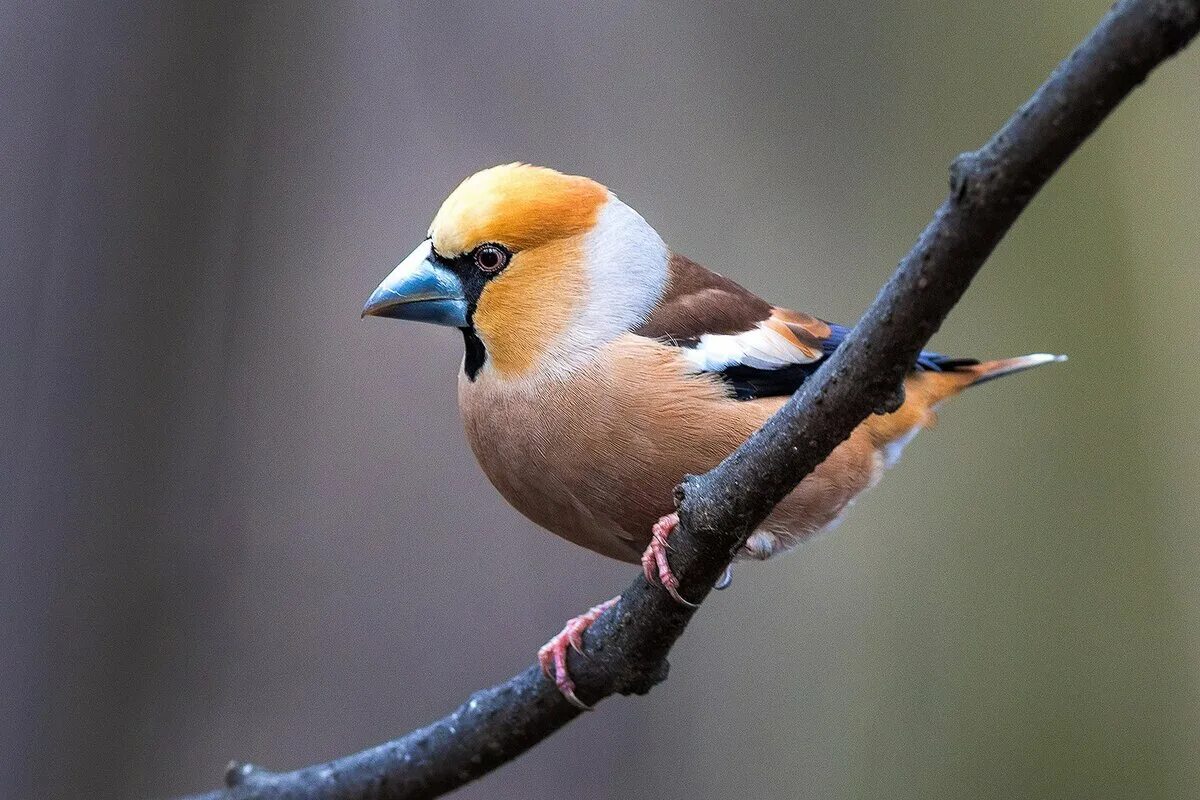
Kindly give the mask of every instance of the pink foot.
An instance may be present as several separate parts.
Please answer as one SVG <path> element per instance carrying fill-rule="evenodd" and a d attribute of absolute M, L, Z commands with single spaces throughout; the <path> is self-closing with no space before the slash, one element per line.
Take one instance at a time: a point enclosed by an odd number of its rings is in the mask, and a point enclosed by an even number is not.
<path fill-rule="evenodd" d="M 667 555 L 669 549 L 668 538 L 679 523 L 678 513 L 672 513 L 661 518 L 653 527 L 651 541 L 643 555 L 641 561 L 646 581 L 652 584 L 657 580 L 670 595 L 680 604 L 695 608 L 696 604 L 689 602 L 680 595 L 678 589 L 679 584 L 670 567 Z"/>
<path fill-rule="evenodd" d="M 561 631 L 539 649 L 538 660 L 544 674 L 555 682 L 558 689 L 571 704 L 583 710 L 593 709 L 578 699 L 574 692 L 575 685 L 570 676 L 567 665 L 567 650 L 569 646 L 583 655 L 583 646 L 582 635 L 604 611 L 611 607 L 620 599 L 620 595 L 591 608 L 585 613 L 569 620 Z"/>

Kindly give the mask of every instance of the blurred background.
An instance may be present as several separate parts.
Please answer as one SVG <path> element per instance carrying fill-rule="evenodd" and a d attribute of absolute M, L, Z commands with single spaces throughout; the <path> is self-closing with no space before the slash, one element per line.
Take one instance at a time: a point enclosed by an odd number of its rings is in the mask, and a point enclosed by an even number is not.
<path fill-rule="evenodd" d="M 625 588 L 634 572 L 540 532 L 503 502 L 472 461 L 454 403 L 461 337 L 433 327 L 358 317 L 364 297 L 421 238 L 440 201 L 469 172 L 518 159 L 597 177 L 645 215 L 674 247 L 784 304 L 850 323 L 862 312 L 945 193 L 952 156 L 981 143 L 1104 13 L 1109 2 L 615 3 L 213 3 L 43 1 L 0 6 L 0 795 L 15 798 L 157 798 L 216 786 L 230 757 L 284 770 L 347 753 L 419 727 L 526 665 L 566 618 Z M 1196 320 L 1200 315 L 1200 46 L 1157 72 L 1074 158 L 1022 218 L 933 343 L 945 352 L 993 357 L 1045 350 L 1070 353 L 1070 363 L 990 385 L 955 403 L 838 530 L 784 559 L 740 569 L 730 591 L 712 597 L 674 653 L 671 679 L 646 698 L 616 699 L 458 796 L 465 798 L 1196 797 L 1200 792 L 1200 467 Z"/>

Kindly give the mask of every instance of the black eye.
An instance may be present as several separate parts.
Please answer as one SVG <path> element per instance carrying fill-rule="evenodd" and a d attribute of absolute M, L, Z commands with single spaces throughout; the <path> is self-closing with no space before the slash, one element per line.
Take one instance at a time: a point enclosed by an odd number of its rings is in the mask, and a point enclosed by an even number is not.
<path fill-rule="evenodd" d="M 507 265 L 510 255 L 503 247 L 491 244 L 485 244 L 477 248 L 474 252 L 474 259 L 477 266 L 484 272 L 495 272 Z"/>

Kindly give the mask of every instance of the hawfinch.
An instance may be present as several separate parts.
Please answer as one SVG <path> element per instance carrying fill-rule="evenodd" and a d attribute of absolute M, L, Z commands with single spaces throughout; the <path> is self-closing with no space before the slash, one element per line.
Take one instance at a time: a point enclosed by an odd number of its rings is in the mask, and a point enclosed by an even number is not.
<path fill-rule="evenodd" d="M 536 524 L 600 554 L 636 564 L 682 603 L 667 558 L 667 540 L 674 526 L 673 488 L 686 475 L 709 471 L 760 427 L 841 343 L 849 329 L 803 313 L 773 306 L 741 286 L 672 251 L 640 215 L 596 181 L 522 163 L 486 169 L 466 179 L 442 204 L 425 238 L 370 295 L 362 314 L 428 322 L 459 328 L 466 344 L 457 395 L 469 443 L 485 474 L 508 502 Z M 936 406 L 970 386 L 1062 358 L 1046 354 L 983 362 L 923 351 L 906 381 L 904 403 L 897 412 L 869 417 L 781 502 L 746 542 L 736 559 L 767 560 L 834 524 L 858 494 L 875 483 L 920 429 L 933 423 Z M 572 621 L 538 653 L 543 668 L 569 700 L 580 705 L 566 667 L 566 648 L 580 645 L 582 632 L 615 598 Z"/>

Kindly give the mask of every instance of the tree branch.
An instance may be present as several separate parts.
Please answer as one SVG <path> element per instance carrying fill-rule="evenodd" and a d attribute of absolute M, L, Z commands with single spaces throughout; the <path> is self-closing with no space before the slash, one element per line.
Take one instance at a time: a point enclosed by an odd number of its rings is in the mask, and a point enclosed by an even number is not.
<path fill-rule="evenodd" d="M 684 596 L 702 601 L 739 546 L 776 505 L 870 414 L 895 410 L 902 400 L 903 378 L 991 252 L 1048 178 L 1152 69 L 1186 45 L 1200 29 L 1200 0 L 1121 0 L 984 147 L 957 157 L 951 167 L 950 194 L 843 345 L 763 428 L 707 475 L 687 477 L 676 492 L 681 525 L 672 539 L 672 560 Z M 389 743 L 324 764 L 275 774 L 249 765 L 230 765 L 225 788 L 190 800 L 406 800 L 437 797 L 508 762 L 579 715 L 534 665 L 506 682 L 476 693 L 451 715 Z M 573 655 L 569 665 L 581 699 L 592 704 L 614 693 L 644 693 L 667 676 L 667 654 L 694 613 L 639 577 L 586 634 L 586 657 Z"/>

